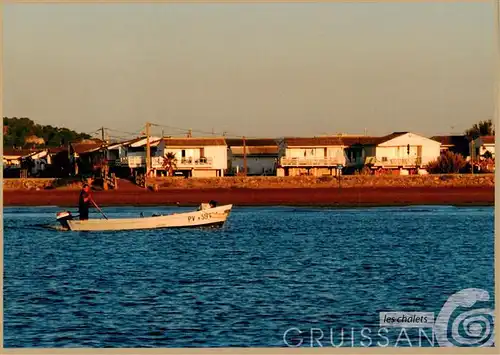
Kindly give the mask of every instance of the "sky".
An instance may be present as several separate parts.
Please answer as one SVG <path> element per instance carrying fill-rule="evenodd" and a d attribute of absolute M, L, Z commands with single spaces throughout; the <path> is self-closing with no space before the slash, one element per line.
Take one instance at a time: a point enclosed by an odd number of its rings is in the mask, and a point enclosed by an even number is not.
<path fill-rule="evenodd" d="M 7 4 L 3 6 L 3 117 L 29 117 L 37 123 L 70 128 L 82 132 L 91 132 L 103 126 L 112 129 L 108 134 L 119 136 L 138 134 L 147 121 L 163 126 L 154 126 L 152 132 L 176 135 L 183 133 L 179 128 L 192 129 L 197 136 L 212 132 L 251 137 L 309 136 L 341 133 L 383 135 L 395 131 L 410 131 L 428 136 L 462 132 L 480 120 L 494 118 L 494 9 L 491 1 L 478 3 L 349 3 L 211 4 Z"/>

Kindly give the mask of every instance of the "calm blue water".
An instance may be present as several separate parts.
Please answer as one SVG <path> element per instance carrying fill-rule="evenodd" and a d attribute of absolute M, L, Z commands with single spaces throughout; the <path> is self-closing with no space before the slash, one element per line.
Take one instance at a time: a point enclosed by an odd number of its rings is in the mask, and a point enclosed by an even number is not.
<path fill-rule="evenodd" d="M 448 297 L 461 289 L 473 287 L 486 289 L 493 298 L 494 281 L 493 244 L 494 208 L 420 207 L 341 209 L 277 207 L 269 208 L 234 208 L 226 227 L 211 230 L 191 229 L 102 233 L 81 233 L 46 230 L 37 225 L 52 223 L 58 207 L 4 208 L 4 347 L 211 347 L 230 346 L 285 347 L 284 334 L 289 328 L 297 328 L 286 336 L 288 344 L 300 341 L 288 335 L 303 332 L 302 346 L 311 346 L 308 332 L 315 327 L 324 332 L 324 346 L 328 346 L 331 329 L 368 327 L 378 323 L 380 311 L 417 311 L 438 313 Z M 189 210 L 185 208 L 136 208 L 105 208 L 109 217 L 138 216 L 141 211 L 147 213 Z M 390 333 L 387 337 L 393 342 L 396 335 Z"/>

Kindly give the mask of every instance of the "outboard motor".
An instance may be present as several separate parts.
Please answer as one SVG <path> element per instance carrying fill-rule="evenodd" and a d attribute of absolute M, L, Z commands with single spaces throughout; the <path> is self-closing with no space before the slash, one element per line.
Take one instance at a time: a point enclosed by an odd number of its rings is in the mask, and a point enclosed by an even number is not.
<path fill-rule="evenodd" d="M 73 219 L 71 212 L 67 211 L 61 211 L 63 212 L 58 212 L 56 216 L 57 221 L 61 224 L 63 228 L 68 229 L 70 229 L 69 224 L 68 226 L 68 221 Z"/>

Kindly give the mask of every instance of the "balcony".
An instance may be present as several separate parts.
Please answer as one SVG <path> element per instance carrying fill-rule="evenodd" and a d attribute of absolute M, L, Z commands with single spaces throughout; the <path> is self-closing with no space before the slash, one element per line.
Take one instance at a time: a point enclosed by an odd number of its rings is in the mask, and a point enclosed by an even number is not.
<path fill-rule="evenodd" d="M 182 169 L 205 168 L 211 168 L 213 160 L 212 158 L 208 158 L 202 157 L 203 158 L 198 158 L 186 157 L 188 158 L 177 159 L 175 164 L 178 169 Z M 161 169 L 164 163 L 164 157 L 152 157 L 152 168 Z"/>
<path fill-rule="evenodd" d="M 194 168 L 198 167 L 203 168 L 210 168 L 212 167 L 213 159 L 211 158 L 202 157 L 197 159 L 189 157 L 187 158 L 182 158 L 179 162 L 178 160 L 176 164 L 178 168 Z"/>
<path fill-rule="evenodd" d="M 290 158 L 284 157 L 280 159 L 280 165 L 283 167 L 331 167 L 339 165 L 345 165 L 345 158 L 338 158 L 334 157 L 330 158 Z"/>
<path fill-rule="evenodd" d="M 211 168 L 213 163 L 213 158 L 204 158 L 204 157 L 197 159 L 188 157 L 176 161 L 176 165 L 177 169 L 206 168 Z M 146 158 L 141 156 L 131 156 L 127 157 L 123 157 L 114 163 L 122 166 L 126 166 L 130 168 L 137 168 L 146 166 Z M 164 162 L 164 157 L 151 157 L 151 168 L 158 169 L 163 168 Z"/>
<path fill-rule="evenodd" d="M 371 157 L 366 159 L 366 164 L 371 164 L 375 166 L 390 167 L 411 167 L 418 166 L 422 164 L 422 157 L 404 158 L 381 158 Z"/>
<path fill-rule="evenodd" d="M 119 159 L 116 163 L 122 166 L 133 168 L 145 167 L 146 164 L 145 157 L 139 156 L 130 156 L 126 157 L 123 157 Z"/>

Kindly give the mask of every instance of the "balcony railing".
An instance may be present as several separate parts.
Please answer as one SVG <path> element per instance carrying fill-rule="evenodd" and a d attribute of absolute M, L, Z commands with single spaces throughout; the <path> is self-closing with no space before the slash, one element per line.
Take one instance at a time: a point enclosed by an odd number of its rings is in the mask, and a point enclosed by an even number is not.
<path fill-rule="evenodd" d="M 119 159 L 119 165 L 131 168 L 136 168 L 145 166 L 145 157 L 139 156 L 129 156 L 127 157 L 123 157 Z"/>
<path fill-rule="evenodd" d="M 345 165 L 345 158 L 334 158 L 336 157 L 328 158 L 290 158 L 284 157 L 280 159 L 280 166 L 307 167 L 326 167 L 339 165 Z"/>
<path fill-rule="evenodd" d="M 203 167 L 208 168 L 206 167 L 211 167 L 213 163 L 213 159 L 204 157 L 198 158 L 197 159 L 187 157 L 189 158 L 183 158 L 179 161 L 176 162 L 177 167 Z"/>
<path fill-rule="evenodd" d="M 213 158 L 196 158 L 198 159 L 188 157 L 176 161 L 176 165 L 178 169 L 183 168 L 194 168 L 199 167 L 208 168 L 212 167 L 213 162 Z M 131 156 L 127 157 L 123 157 L 114 163 L 131 168 L 146 167 L 146 158 L 141 156 Z M 157 169 L 161 169 L 164 165 L 164 157 L 151 157 L 151 167 Z"/>
<path fill-rule="evenodd" d="M 164 161 L 163 157 L 152 157 L 151 162 L 151 167 L 155 169 L 158 169 L 163 167 Z"/>
<path fill-rule="evenodd" d="M 372 164 L 376 166 L 395 166 L 393 167 L 402 166 L 414 166 L 421 165 L 422 163 L 422 158 L 420 157 L 408 158 L 395 158 L 387 159 L 371 157 L 366 159 L 366 164 Z"/>

